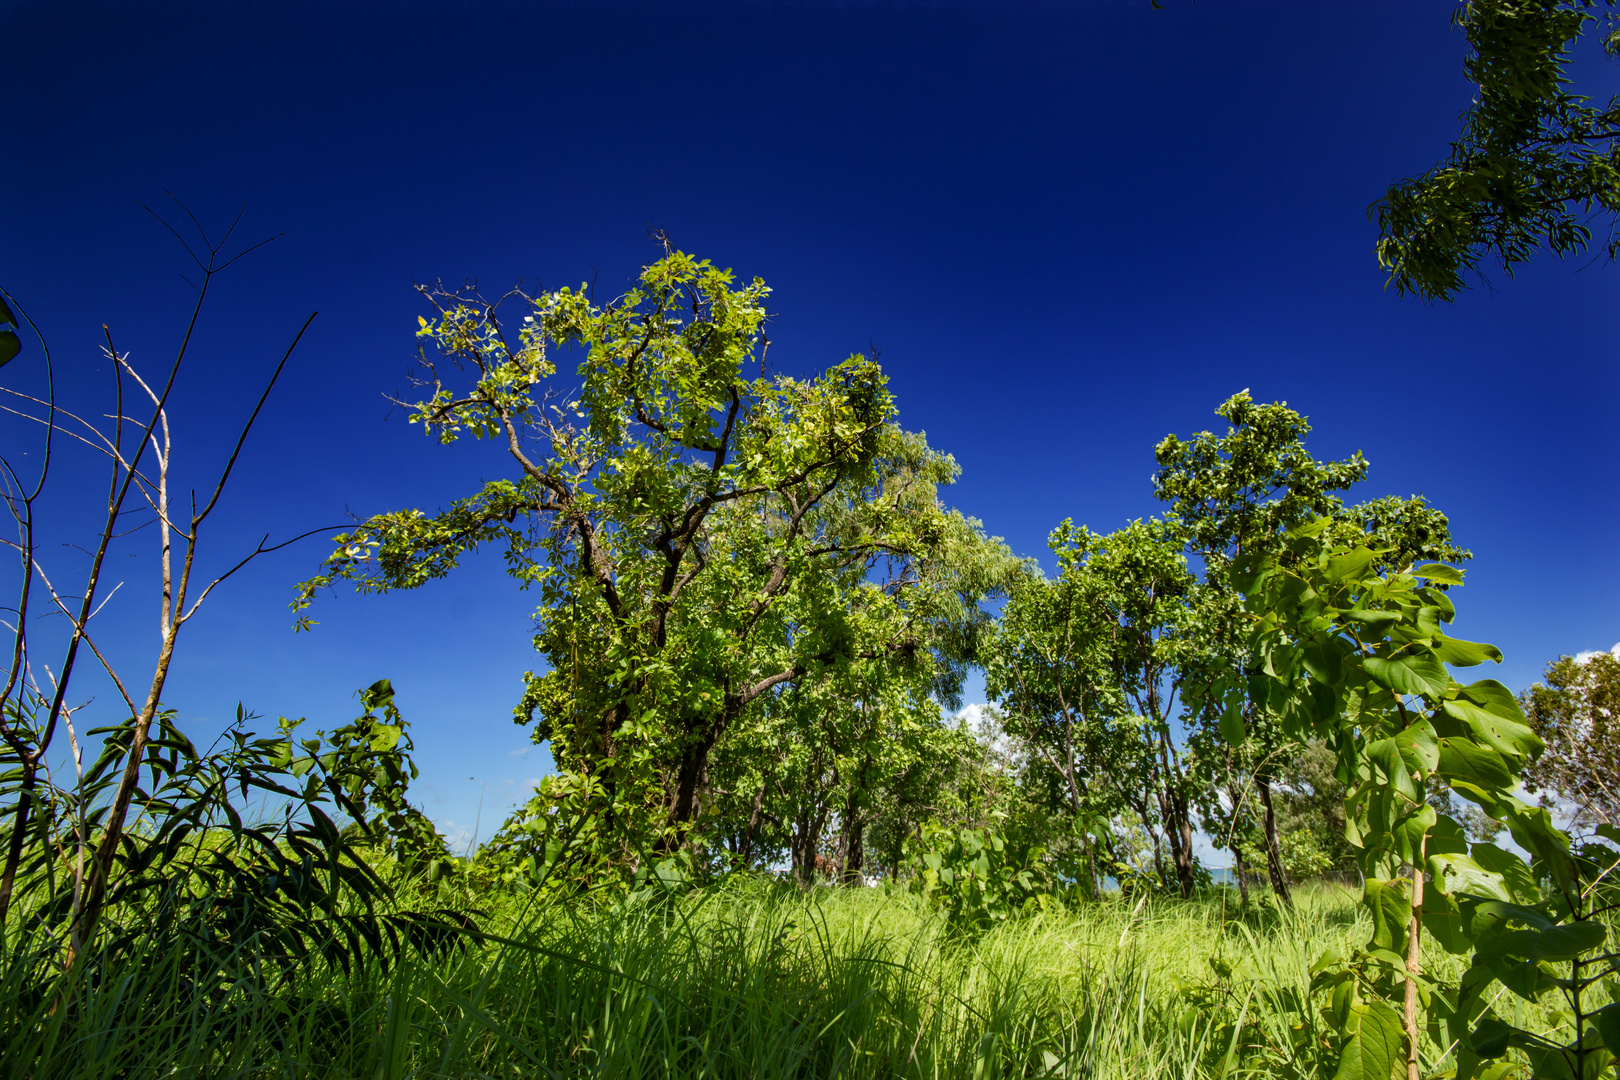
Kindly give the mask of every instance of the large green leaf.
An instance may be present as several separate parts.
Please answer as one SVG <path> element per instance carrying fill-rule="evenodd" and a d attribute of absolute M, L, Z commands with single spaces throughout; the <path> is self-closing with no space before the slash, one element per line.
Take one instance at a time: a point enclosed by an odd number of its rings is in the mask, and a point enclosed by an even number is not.
<path fill-rule="evenodd" d="M 1445 663 L 1455 666 L 1474 666 L 1488 661 L 1501 662 L 1502 654 L 1496 646 L 1485 643 L 1478 643 L 1457 638 L 1445 637 L 1436 642 L 1434 646 L 1436 655 Z"/>
<path fill-rule="evenodd" d="M 1608 1004 L 1594 1015 L 1594 1023 L 1600 1037 L 1611 1053 L 1620 1058 L 1620 1002 Z"/>
<path fill-rule="evenodd" d="M 1361 1011 L 1356 1029 L 1344 1046 L 1334 1080 L 1389 1080 L 1398 1064 L 1404 1060 L 1403 1034 L 1401 1017 L 1391 1006 L 1376 1000 Z"/>
<path fill-rule="evenodd" d="M 1426 890 L 1422 916 L 1423 930 L 1452 955 L 1465 955 L 1472 950 L 1473 942 L 1467 931 L 1459 906 L 1450 896 Z"/>
<path fill-rule="evenodd" d="M 1399 953 L 1406 948 L 1407 928 L 1413 910 L 1405 890 L 1406 883 L 1400 879 L 1381 880 L 1369 879 L 1364 882 L 1364 904 L 1373 917 L 1373 934 L 1368 947 Z"/>
<path fill-rule="evenodd" d="M 1459 696 L 1464 697 L 1478 705 L 1503 716 L 1522 719 L 1522 711 L 1514 694 L 1505 685 L 1494 679 L 1483 679 L 1459 688 Z"/>
<path fill-rule="evenodd" d="M 1382 638 L 1401 617 L 1399 612 L 1374 609 L 1358 608 L 1346 612 L 1344 618 L 1364 628 L 1364 637 Z"/>
<path fill-rule="evenodd" d="M 17 334 L 8 330 L 0 332 L 0 366 L 3 366 L 18 355 L 21 350 L 21 343 Z"/>
<path fill-rule="evenodd" d="M 1501 874 L 1488 870 L 1468 855 L 1453 854 L 1431 856 L 1429 863 L 1435 878 L 1434 883 L 1443 894 L 1461 894 L 1508 901 L 1513 899 Z"/>
<path fill-rule="evenodd" d="M 1408 726 L 1392 737 L 1408 769 L 1427 775 L 1435 770 L 1438 764 L 1439 752 L 1433 726 L 1426 720 L 1420 720 Z"/>
<path fill-rule="evenodd" d="M 1398 693 L 1410 695 L 1425 695 L 1438 700 L 1451 685 L 1451 679 L 1443 664 L 1432 655 L 1403 654 L 1393 658 L 1369 657 L 1362 661 L 1363 668 L 1379 685 Z"/>
<path fill-rule="evenodd" d="M 1489 872 L 1501 876 L 1512 900 L 1518 905 L 1528 905 L 1536 903 L 1540 898 L 1540 891 L 1532 870 L 1520 857 L 1493 844 L 1483 842 L 1472 845 L 1471 853 L 1476 863 Z M 1530 916 L 1518 915 L 1535 925 L 1543 926 L 1552 925 L 1538 912 Z M 1534 912 L 1532 908 L 1524 907 L 1521 912 Z M 1514 912 L 1503 912 L 1513 917 Z"/>
<path fill-rule="evenodd" d="M 5 303 L 3 297 L 0 297 L 0 323 L 11 324 L 9 325 L 20 327 L 20 322 Z"/>
<path fill-rule="evenodd" d="M 1463 581 L 1463 572 L 1459 569 L 1440 563 L 1429 563 L 1417 567 L 1411 572 L 1416 576 L 1423 577 L 1429 580 L 1449 585 L 1460 585 Z"/>
<path fill-rule="evenodd" d="M 1606 938 L 1606 928 L 1602 923 L 1595 921 L 1564 923 L 1542 931 L 1523 931 L 1536 935 L 1536 958 L 1550 960 L 1568 960 L 1588 951 L 1601 947 Z"/>
<path fill-rule="evenodd" d="M 1324 575 L 1327 580 L 1334 583 L 1342 583 L 1358 581 L 1366 577 L 1376 554 L 1370 549 L 1362 547 L 1349 550 L 1329 558 Z"/>
<path fill-rule="evenodd" d="M 1500 753 L 1468 738 L 1441 738 L 1438 743 L 1439 755 L 1437 770 L 1440 775 L 1450 780 L 1461 780 L 1487 790 L 1509 790 L 1515 785 L 1515 777 Z"/>
<path fill-rule="evenodd" d="M 1228 692 L 1226 701 L 1221 713 L 1220 722 L 1222 736 L 1230 744 L 1235 746 L 1243 742 L 1247 733 L 1243 713 L 1243 697 L 1240 693 Z"/>
<path fill-rule="evenodd" d="M 1522 719 L 1522 714 L 1503 715 L 1494 708 L 1484 708 L 1460 697 L 1443 703 L 1442 708 L 1447 715 L 1463 722 L 1475 740 L 1503 754 L 1515 757 L 1530 757 L 1539 753 L 1545 744 Z"/>
<path fill-rule="evenodd" d="M 1479 1020 L 1471 1034 L 1470 1041 L 1474 1052 L 1485 1058 L 1501 1057 L 1506 1052 L 1515 1029 L 1491 1012 L 1486 1012 Z"/>
<path fill-rule="evenodd" d="M 1594 921 L 1560 924 L 1544 929 L 1524 929 L 1498 934 L 1481 943 L 1479 951 L 1482 958 L 1505 957 L 1518 957 L 1530 961 L 1566 961 L 1602 945 L 1606 935 L 1605 926 Z"/>

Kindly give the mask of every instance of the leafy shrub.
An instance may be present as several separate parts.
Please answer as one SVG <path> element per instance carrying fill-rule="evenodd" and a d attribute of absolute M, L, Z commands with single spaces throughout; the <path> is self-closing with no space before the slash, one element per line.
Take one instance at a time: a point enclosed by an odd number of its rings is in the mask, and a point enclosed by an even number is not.
<path fill-rule="evenodd" d="M 945 912 L 953 929 L 981 932 L 993 924 L 1021 914 L 1045 910 L 1055 903 L 1051 879 L 1043 863 L 1044 849 L 1030 840 L 1025 830 L 1014 828 L 954 828 L 925 824 L 918 839 L 908 844 L 907 864 L 912 873 L 911 887 Z M 1006 815 L 996 814 L 999 823 L 1004 822 Z"/>

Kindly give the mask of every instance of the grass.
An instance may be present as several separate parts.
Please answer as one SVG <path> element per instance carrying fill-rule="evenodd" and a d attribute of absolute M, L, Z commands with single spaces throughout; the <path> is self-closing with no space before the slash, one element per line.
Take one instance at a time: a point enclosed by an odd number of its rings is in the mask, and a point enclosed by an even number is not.
<path fill-rule="evenodd" d="M 227 955 L 202 969 L 194 954 L 151 943 L 94 985 L 61 983 L 45 998 L 25 994 L 20 950 L 9 950 L 0 977 L 0 1049 L 8 1075 L 38 1077 L 278 1077 L 395 1080 L 432 1077 L 725 1078 L 891 1077 L 990 1080 L 1003 1077 L 1176 1078 L 1331 1075 L 1333 1061 L 1308 994 L 1310 963 L 1327 947 L 1347 950 L 1366 938 L 1353 895 L 1334 887 L 1302 890 L 1295 913 L 1261 907 L 1242 915 L 1233 898 L 1096 903 L 999 925 L 975 940 L 954 935 L 912 896 L 883 889 L 798 889 L 760 880 L 737 880 L 664 906 L 523 906 L 515 900 L 486 915 L 485 928 L 505 938 L 459 953 L 354 970 L 315 965 L 289 974 Z"/>

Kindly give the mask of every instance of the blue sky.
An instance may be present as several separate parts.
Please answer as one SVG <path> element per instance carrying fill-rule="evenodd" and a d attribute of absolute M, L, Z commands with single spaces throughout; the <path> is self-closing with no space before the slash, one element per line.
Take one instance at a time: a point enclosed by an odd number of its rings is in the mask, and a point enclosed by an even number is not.
<path fill-rule="evenodd" d="M 221 566 L 254 542 L 409 504 L 431 508 L 506 469 L 488 447 L 437 448 L 382 399 L 407 389 L 420 281 L 619 285 L 655 254 L 647 229 L 774 287 L 773 366 L 805 374 L 876 345 L 907 424 L 962 463 L 954 501 L 1021 552 L 1044 557 L 1046 532 L 1065 516 L 1104 530 L 1156 511 L 1149 483 L 1155 441 L 1211 427 L 1218 402 L 1241 388 L 1308 414 L 1318 457 L 1365 452 L 1373 466 L 1362 495 L 1425 493 L 1475 553 L 1457 632 L 1504 647 L 1503 681 L 1523 687 L 1550 658 L 1620 640 L 1615 559 L 1616 267 L 1550 258 L 1433 307 L 1385 291 L 1365 210 L 1389 183 L 1439 159 L 1470 96 L 1447 0 L 1110 3 L 277 3 L 98 5 L 9 1 L 0 10 L 7 82 L 0 208 L 0 279 L 48 332 L 68 396 L 102 394 L 108 373 L 96 354 L 103 322 L 136 364 L 157 365 L 178 340 L 188 299 L 183 252 L 135 202 L 159 208 L 172 190 L 211 228 L 246 208 L 241 237 L 284 236 L 222 277 L 173 411 L 182 452 L 202 486 L 266 374 L 309 311 L 321 311 L 256 432 L 207 552 Z M 550 758 L 508 719 L 530 651 L 527 602 L 486 562 L 411 596 L 324 598 L 315 633 L 293 636 L 287 600 L 323 554 L 317 540 L 265 559 L 227 585 L 189 629 L 167 696 L 197 732 L 212 732 L 237 706 L 329 725 L 354 715 L 354 689 L 390 676 L 414 725 L 427 808 L 452 830 L 489 827 Z M 156 638 L 151 553 L 137 536 L 102 632 L 129 669 L 148 664 Z M 75 539 L 86 475 L 67 471 L 54 508 L 58 538 Z M 1613 68 L 1593 58 L 1580 71 L 1588 93 L 1620 90 Z M 0 426 L 9 453 L 23 434 Z"/>

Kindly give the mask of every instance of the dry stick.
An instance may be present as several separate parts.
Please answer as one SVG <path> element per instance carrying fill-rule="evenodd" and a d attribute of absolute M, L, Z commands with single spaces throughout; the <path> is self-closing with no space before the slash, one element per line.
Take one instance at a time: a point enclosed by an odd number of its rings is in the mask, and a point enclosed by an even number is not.
<path fill-rule="evenodd" d="M 143 753 L 166 679 L 180 627 L 195 614 L 203 596 L 187 610 L 186 603 L 200 525 L 215 507 L 252 427 L 301 338 L 316 315 L 312 312 L 286 350 L 243 428 L 209 501 L 200 513 L 193 507 L 189 531 L 181 535 L 186 547 L 177 588 L 172 577 L 170 526 L 168 517 L 167 486 L 171 448 L 167 417 L 161 400 L 144 383 L 140 384 L 156 402 L 163 429 L 163 448 L 159 454 L 158 493 L 159 515 L 162 519 L 163 641 L 145 704 L 137 721 L 103 837 L 92 864 L 85 904 L 80 914 L 79 938 L 89 939 L 99 918 L 128 810 L 138 781 Z M 175 381 L 173 368 L 164 399 Z M 147 438 L 156 441 L 149 424 Z"/>
<path fill-rule="evenodd" d="M 181 359 L 176 360 L 161 398 L 141 381 L 141 386 L 157 404 L 157 415 L 145 431 L 159 458 L 157 499 L 162 526 L 162 577 L 164 581 L 163 639 L 144 706 L 134 724 L 134 731 L 104 832 L 92 864 L 85 905 L 79 916 L 79 938 L 88 939 L 99 919 L 130 803 L 141 775 L 141 761 L 168 675 L 180 629 L 196 612 L 196 604 L 186 610 L 199 526 L 214 508 L 252 427 L 292 354 L 314 318 L 312 313 L 287 348 L 243 428 L 211 498 L 200 514 L 193 499 L 190 530 L 180 534 L 186 546 L 177 586 L 173 577 L 168 510 L 168 468 L 171 448 L 168 436 L 168 417 L 163 408 Z M 157 451 L 153 428 L 160 420 L 164 429 L 164 445 Z"/>

